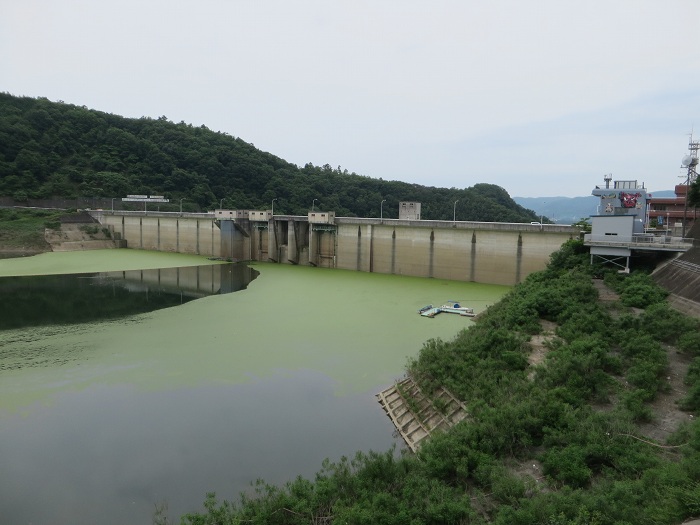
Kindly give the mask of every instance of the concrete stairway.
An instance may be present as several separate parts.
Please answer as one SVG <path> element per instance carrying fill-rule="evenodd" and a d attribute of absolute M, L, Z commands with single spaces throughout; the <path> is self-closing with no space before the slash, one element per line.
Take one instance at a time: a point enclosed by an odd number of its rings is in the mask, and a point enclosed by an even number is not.
<path fill-rule="evenodd" d="M 442 387 L 430 397 L 426 396 L 414 381 L 410 377 L 401 381 L 389 388 L 377 394 L 378 401 L 392 421 L 398 432 L 412 451 L 416 452 L 422 442 L 435 432 L 447 429 L 467 418 L 466 407 L 448 391 Z"/>

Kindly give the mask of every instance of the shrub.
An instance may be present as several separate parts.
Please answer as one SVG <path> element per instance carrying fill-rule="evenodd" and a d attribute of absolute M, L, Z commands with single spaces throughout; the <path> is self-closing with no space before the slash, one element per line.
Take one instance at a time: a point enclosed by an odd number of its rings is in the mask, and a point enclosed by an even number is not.
<path fill-rule="evenodd" d="M 686 316 L 672 308 L 665 302 L 661 302 L 648 306 L 640 319 L 640 327 L 648 334 L 659 340 L 669 343 L 674 344 L 678 339 L 681 334 L 696 332 L 700 329 L 700 323 L 696 320 Z M 695 340 L 691 335 L 688 344 Z"/>
<path fill-rule="evenodd" d="M 582 241 L 573 239 L 564 243 L 559 250 L 553 253 L 550 257 L 550 261 L 547 270 L 551 272 L 559 273 L 576 268 L 583 269 L 584 271 L 589 270 L 592 274 L 594 267 L 590 263 L 590 255 L 588 247 L 584 246 Z"/>
<path fill-rule="evenodd" d="M 700 331 L 695 330 L 688 332 L 682 333 L 679 337 L 677 343 L 678 349 L 683 352 L 698 356 L 700 353 Z"/>
<path fill-rule="evenodd" d="M 13 195 L 13 199 L 18 202 L 26 202 L 28 199 L 28 193 L 23 190 L 17 190 Z"/>
<path fill-rule="evenodd" d="M 96 225 L 83 225 L 85 226 L 80 226 L 80 230 L 89 235 L 96 235 L 99 231 L 99 227 Z"/>
<path fill-rule="evenodd" d="M 605 282 L 620 294 L 622 304 L 630 307 L 645 308 L 650 305 L 663 301 L 667 297 L 668 293 L 654 282 L 652 278 L 646 273 L 636 272 L 628 276 L 622 276 L 610 273 L 605 275 Z"/>
<path fill-rule="evenodd" d="M 700 408 L 700 383 L 695 383 L 689 390 L 687 394 L 679 403 L 680 408 L 683 410 L 697 412 Z"/>
<path fill-rule="evenodd" d="M 591 469 L 586 465 L 586 454 L 583 448 L 577 445 L 571 445 L 564 448 L 559 448 L 551 449 L 545 453 L 542 464 L 545 474 L 560 482 L 575 488 L 585 487 L 589 483 L 592 473 Z"/>
<path fill-rule="evenodd" d="M 622 400 L 623 405 L 629 412 L 634 421 L 639 422 L 648 422 L 652 420 L 653 414 L 650 408 L 645 403 L 650 400 L 649 393 L 644 390 L 637 389 L 623 393 Z"/>

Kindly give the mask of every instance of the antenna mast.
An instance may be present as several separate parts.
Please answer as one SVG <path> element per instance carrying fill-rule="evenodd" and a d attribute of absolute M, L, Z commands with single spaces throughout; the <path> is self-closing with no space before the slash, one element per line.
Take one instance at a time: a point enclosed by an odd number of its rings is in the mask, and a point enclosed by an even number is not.
<path fill-rule="evenodd" d="M 685 156 L 682 160 L 682 168 L 687 168 L 685 187 L 685 198 L 684 213 L 682 225 L 682 238 L 685 238 L 687 218 L 688 198 L 688 194 L 690 190 L 690 185 L 695 182 L 697 176 L 696 167 L 698 164 L 698 151 L 700 148 L 700 141 L 693 141 L 692 133 L 691 131 L 688 147 L 690 154 Z"/>

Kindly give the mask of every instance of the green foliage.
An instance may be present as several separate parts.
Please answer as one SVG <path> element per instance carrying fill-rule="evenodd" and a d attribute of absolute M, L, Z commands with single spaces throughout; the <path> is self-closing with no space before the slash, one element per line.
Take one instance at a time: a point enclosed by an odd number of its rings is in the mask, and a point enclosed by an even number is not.
<path fill-rule="evenodd" d="M 688 193 L 688 205 L 694 207 L 700 207 L 700 178 L 696 178 L 696 179 L 690 186 Z"/>
<path fill-rule="evenodd" d="M 543 462 L 544 472 L 557 481 L 575 487 L 583 487 L 589 484 L 592 473 L 591 469 L 586 464 L 586 454 L 584 449 L 577 445 L 571 445 L 563 448 L 550 449 L 543 458 Z"/>
<path fill-rule="evenodd" d="M 578 228 L 582 231 L 586 233 L 590 233 L 592 229 L 590 218 L 582 218 L 576 222 L 571 225 Z"/>
<path fill-rule="evenodd" d="M 326 461 L 313 482 L 300 478 L 288 483 L 282 488 L 273 487 L 260 481 L 255 485 L 255 498 L 242 496 L 240 507 L 227 502 L 219 503 L 214 494 L 207 494 L 206 514 L 187 514 L 181 522 L 192 525 L 235 524 L 249 522 L 271 524 L 305 524 L 318 522 L 403 524 L 410 523 L 457 523 L 474 517 L 469 501 L 462 492 L 439 481 L 422 475 L 422 468 L 413 457 L 396 459 L 390 451 L 384 454 L 359 452 L 353 460 L 343 458 L 337 464 Z"/>
<path fill-rule="evenodd" d="M 539 219 L 535 213 L 516 204 L 503 188 L 490 184 L 477 184 L 470 188 L 438 188 L 362 176 L 337 167 L 307 165 L 299 167 L 258 149 L 240 138 L 183 123 L 170 123 L 166 117 L 131 119 L 45 99 L 12 96 L 0 93 L 0 194 L 21 199 L 83 195 L 91 197 L 119 197 L 129 194 L 164 194 L 175 202 L 184 197 L 188 205 L 203 208 L 218 206 L 222 198 L 227 207 L 242 209 L 269 209 L 272 199 L 276 199 L 275 211 L 305 216 L 316 199 L 317 209 L 334 210 L 338 216 L 378 217 L 397 218 L 400 201 L 422 202 L 422 218 L 438 220 L 452 220 L 455 214 L 459 220 L 519 222 L 526 223 Z"/>
<path fill-rule="evenodd" d="M 624 276 L 614 273 L 608 273 L 605 277 L 605 283 L 621 295 L 621 301 L 625 306 L 641 308 L 645 308 L 651 305 L 664 301 L 668 293 L 656 284 L 648 274 L 637 272 L 628 276 Z"/>
<path fill-rule="evenodd" d="M 622 403 L 634 421 L 642 423 L 651 421 L 653 417 L 652 411 L 646 403 L 652 399 L 647 391 L 640 389 L 635 389 L 623 393 L 621 400 Z"/>
<path fill-rule="evenodd" d="M 89 235 L 96 235 L 100 230 L 100 229 L 98 225 L 82 225 L 84 226 L 80 226 L 80 230 Z"/>
<path fill-rule="evenodd" d="M 646 333 L 660 341 L 676 344 L 682 336 L 684 343 L 690 350 L 694 349 L 698 339 L 697 334 L 700 327 L 700 322 L 684 315 L 672 308 L 665 301 L 649 305 L 639 319 L 639 326 Z"/>
<path fill-rule="evenodd" d="M 588 247 L 584 246 L 583 241 L 573 239 L 564 243 L 560 249 L 551 254 L 548 270 L 556 273 L 569 270 L 573 268 L 588 269 L 592 272 L 597 270 L 597 266 L 590 265 L 590 251 Z M 573 225 L 577 227 L 578 223 Z"/>
<path fill-rule="evenodd" d="M 695 357 L 691 362 L 684 382 L 689 387 L 688 392 L 680 404 L 681 409 L 696 412 L 700 411 L 700 357 Z"/>
<path fill-rule="evenodd" d="M 0 209 L 0 252 L 4 248 L 14 249 L 21 248 L 28 250 L 44 251 L 47 245 L 44 236 L 44 228 L 60 228 L 60 213 L 53 211 L 21 209 Z"/>
<path fill-rule="evenodd" d="M 26 202 L 28 198 L 28 193 L 23 190 L 16 190 L 12 195 L 13 199 L 18 202 Z"/>
<path fill-rule="evenodd" d="M 608 355 L 609 347 L 598 338 L 589 336 L 588 338 L 580 338 L 568 344 L 562 344 L 548 354 L 546 369 L 539 374 L 539 379 L 559 397 L 565 402 L 571 405 L 576 405 L 593 399 L 602 400 L 607 398 L 607 394 L 611 381 L 607 372 L 618 368 L 618 362 Z"/>
<path fill-rule="evenodd" d="M 696 329 L 695 331 L 692 331 L 681 333 L 678 339 L 677 345 L 679 350 L 685 353 L 696 356 L 700 355 L 700 330 Z"/>

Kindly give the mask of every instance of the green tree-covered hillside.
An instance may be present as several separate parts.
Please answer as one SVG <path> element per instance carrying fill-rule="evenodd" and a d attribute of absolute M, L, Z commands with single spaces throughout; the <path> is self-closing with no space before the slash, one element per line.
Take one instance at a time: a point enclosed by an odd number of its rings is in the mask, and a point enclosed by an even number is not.
<path fill-rule="evenodd" d="M 0 195 L 22 200 L 27 198 L 42 199 L 57 197 L 123 197 L 129 194 L 164 194 L 175 202 L 184 197 L 186 207 L 209 209 L 219 206 L 221 198 L 225 207 L 236 209 L 269 209 L 273 199 L 279 213 L 305 215 L 314 203 L 317 209 L 334 210 L 338 216 L 379 216 L 381 207 L 385 218 L 397 218 L 399 201 L 422 202 L 422 219 L 452 220 L 455 212 L 458 220 L 525 222 L 539 220 L 535 213 L 516 204 L 502 188 L 489 184 L 477 184 L 465 189 L 432 187 L 360 176 L 337 167 L 306 165 L 302 168 L 256 148 L 242 139 L 188 124 L 169 122 L 166 117 L 133 119 L 40 98 L 17 97 L 3 92 L 0 96 Z"/>

